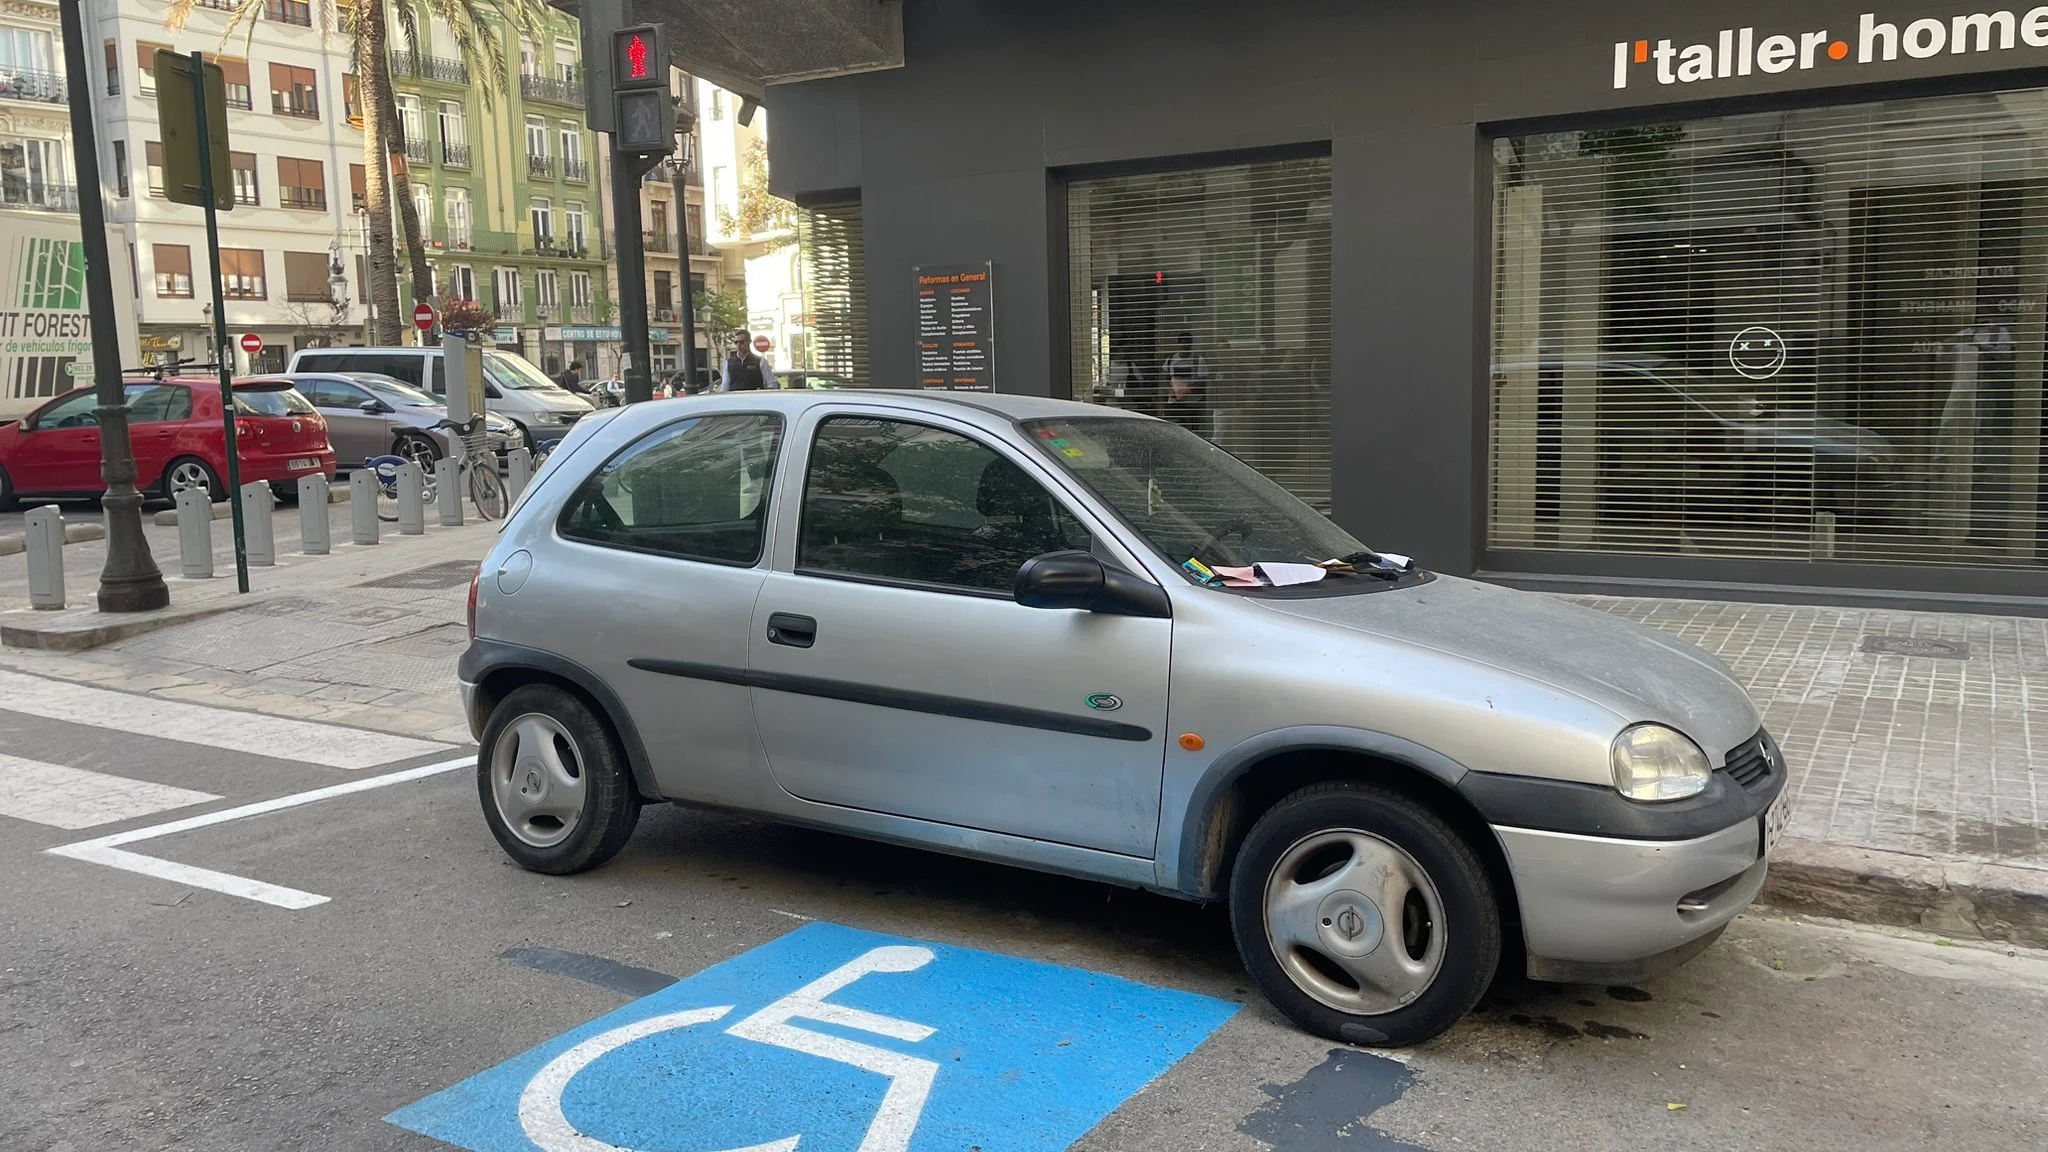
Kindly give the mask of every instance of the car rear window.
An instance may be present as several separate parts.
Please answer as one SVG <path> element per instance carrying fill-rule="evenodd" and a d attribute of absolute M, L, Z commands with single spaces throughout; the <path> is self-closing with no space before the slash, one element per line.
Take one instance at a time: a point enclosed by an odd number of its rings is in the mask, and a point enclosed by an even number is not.
<path fill-rule="evenodd" d="M 237 387 L 234 393 L 237 411 L 241 415 L 275 417 L 317 415 L 315 407 L 294 388 L 259 388 Z"/>

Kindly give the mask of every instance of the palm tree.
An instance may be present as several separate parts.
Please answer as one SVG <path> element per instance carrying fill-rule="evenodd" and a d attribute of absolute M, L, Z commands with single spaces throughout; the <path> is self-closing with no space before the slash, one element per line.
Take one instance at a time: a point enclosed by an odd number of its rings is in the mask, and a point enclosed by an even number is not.
<path fill-rule="evenodd" d="M 384 0 L 333 0 L 337 11 L 351 14 L 340 24 L 357 81 L 364 140 L 364 196 L 368 230 L 366 261 L 368 292 L 374 317 L 372 336 L 377 344 L 397 344 L 406 318 L 399 310 L 393 204 L 407 254 L 414 301 L 429 300 L 431 276 L 416 208 L 410 193 L 403 126 L 398 117 L 390 69 L 391 24 L 395 21 L 407 50 L 420 53 L 419 16 L 423 13 L 448 27 L 467 72 L 489 79 L 478 85 L 487 109 L 493 105 L 495 90 L 506 82 L 504 50 L 497 30 L 506 24 L 523 36 L 540 40 L 547 10 L 540 0 L 401 0 L 388 8 Z M 235 0 L 222 42 L 242 27 L 250 38 L 268 0 Z M 167 28 L 181 30 L 198 0 L 170 0 Z M 393 184 L 405 193 L 394 198 Z"/>

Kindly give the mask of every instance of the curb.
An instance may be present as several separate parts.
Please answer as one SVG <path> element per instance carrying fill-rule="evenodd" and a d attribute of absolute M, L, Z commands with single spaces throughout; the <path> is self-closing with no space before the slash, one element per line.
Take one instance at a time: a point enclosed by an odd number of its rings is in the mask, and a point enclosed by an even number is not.
<path fill-rule="evenodd" d="M 259 598 L 241 597 L 233 600 L 172 607 L 110 619 L 92 607 L 53 613 L 29 609 L 0 613 L 0 646 L 51 651 L 82 651 L 109 643 L 242 608 Z"/>
<path fill-rule="evenodd" d="M 1954 861 L 1789 838 L 1777 845 L 1759 902 L 1783 910 L 1826 917 L 2048 948 L 2048 871 L 1994 864 Z"/>
<path fill-rule="evenodd" d="M 104 539 L 106 533 L 103 523 L 86 522 L 65 525 L 65 544 Z M 0 556 L 19 554 L 25 551 L 25 533 L 0 535 Z"/>

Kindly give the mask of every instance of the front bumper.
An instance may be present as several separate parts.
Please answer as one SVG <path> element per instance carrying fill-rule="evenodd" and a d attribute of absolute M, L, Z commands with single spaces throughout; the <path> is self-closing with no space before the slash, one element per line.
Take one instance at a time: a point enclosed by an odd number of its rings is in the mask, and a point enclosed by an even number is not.
<path fill-rule="evenodd" d="M 1564 982 L 1633 983 L 1678 965 L 1705 947 L 1761 891 L 1769 865 L 1761 855 L 1761 825 L 1752 818 L 1705 836 L 1679 841 L 1626 840 L 1508 827 L 1495 827 L 1515 879 L 1531 978 Z"/>

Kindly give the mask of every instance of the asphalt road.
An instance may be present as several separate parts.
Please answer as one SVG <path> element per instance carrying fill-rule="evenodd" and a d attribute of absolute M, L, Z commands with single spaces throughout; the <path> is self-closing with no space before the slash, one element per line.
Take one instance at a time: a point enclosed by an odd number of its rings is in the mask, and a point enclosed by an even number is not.
<path fill-rule="evenodd" d="M 153 719 L 158 737 L 128 733 L 117 700 L 1 677 L 0 763 L 0 1054 L 0 1147 L 35 1152 L 167 1149 L 425 1149 L 447 1147 L 382 1119 L 656 989 L 737 957 L 778 955 L 833 924 L 1073 968 L 1216 999 L 1227 1020 L 1142 1090 L 1116 1090 L 1074 1148 L 1637 1152 L 1642 1149 L 2039 1149 L 2048 1146 L 2048 956 L 1752 914 L 1692 965 L 1637 990 L 1503 984 L 1484 1008 L 1441 1040 L 1392 1059 L 1297 1033 L 1250 991 L 1219 912 L 1117 889 L 674 807 L 648 808 L 629 848 L 607 869 L 563 880 L 511 867 L 479 820 L 475 775 L 464 767 L 127 844 L 123 851 L 328 899 L 297 910 L 215 890 L 202 874 L 146 875 L 46 852 L 52 847 L 331 786 L 373 783 L 400 766 L 441 764 L 467 751 L 381 745 L 347 730 L 277 730 L 233 712 L 174 713 Z M 641 1130 L 635 1147 L 672 1152 L 762 1144 L 789 1107 L 828 1129 L 839 1112 L 877 1113 L 875 1084 L 831 1079 L 822 1060 L 783 1069 L 741 1056 L 648 1071 L 623 1049 L 590 1065 L 582 1095 L 556 1088 L 570 1121 L 626 1141 L 636 1109 L 684 1099 L 704 1135 L 684 1145 Z M 1017 1031 L 1070 1010 L 997 963 L 993 977 L 890 1001 L 885 973 L 835 999 L 911 1020 L 939 1018 L 941 998 L 970 999 L 987 1026 L 894 1047 L 933 1054 L 940 1070 L 908 1147 L 992 1151 L 1067 1146 L 1044 1115 L 999 1125 L 953 1093 L 958 1075 Z M 1165 1016 L 1063 1071 L 1058 1098 L 1076 1102 L 1173 1019 Z M 1001 1083 L 1027 1096 L 1064 1040 L 1019 1056 Z M 853 1151 L 856 1139 L 805 1135 L 801 1152 Z M 767 995 L 781 996 L 819 973 L 796 966 Z M 817 1031 L 876 1039 L 844 1022 Z"/>

